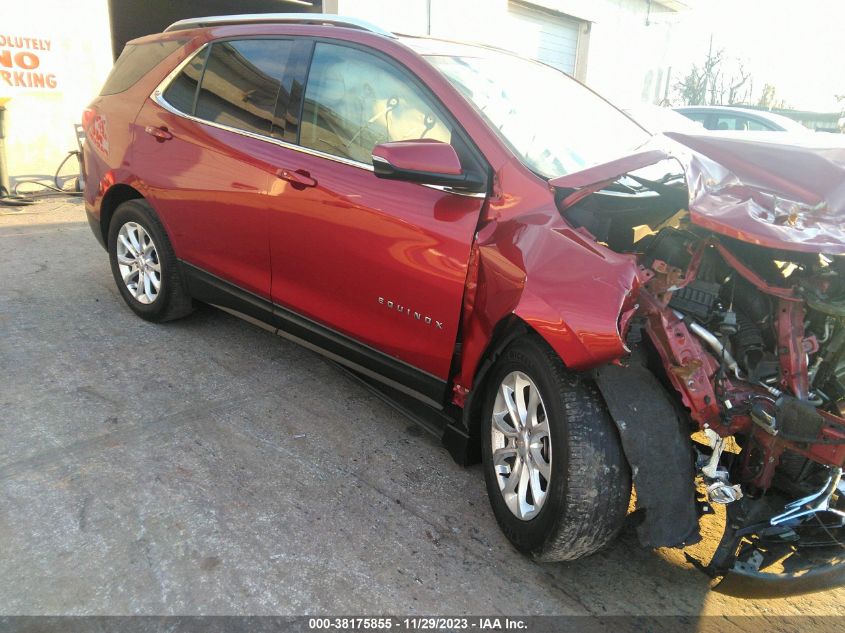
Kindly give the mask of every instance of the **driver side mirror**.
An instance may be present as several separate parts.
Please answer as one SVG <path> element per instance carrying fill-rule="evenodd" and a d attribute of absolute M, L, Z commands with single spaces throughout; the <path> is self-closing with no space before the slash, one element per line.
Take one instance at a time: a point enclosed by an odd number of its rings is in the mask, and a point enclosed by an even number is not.
<path fill-rule="evenodd" d="M 460 190 L 479 191 L 484 182 L 476 175 L 462 171 L 458 155 L 450 144 L 432 139 L 411 140 L 387 142 L 375 146 L 372 153 L 372 159 L 375 175 L 380 178 L 448 187 Z"/>

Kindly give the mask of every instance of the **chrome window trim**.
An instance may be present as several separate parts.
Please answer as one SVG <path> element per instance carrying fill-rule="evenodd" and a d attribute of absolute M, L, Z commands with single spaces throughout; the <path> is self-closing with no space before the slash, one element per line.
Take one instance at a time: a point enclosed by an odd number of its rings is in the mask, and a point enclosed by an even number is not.
<path fill-rule="evenodd" d="M 163 93 L 188 64 L 214 42 L 204 44 L 176 66 L 156 87 L 149 98 L 157 104 L 172 114 L 193 122 L 209 126 L 257 140 L 267 142 L 288 149 L 361 169 L 370 172 L 374 172 L 374 167 L 369 164 L 331 154 L 257 133 L 251 132 L 186 114 L 173 106 L 163 97 Z M 422 186 L 434 189 L 455 195 L 478 198 L 486 198 L 486 193 L 465 192 L 438 185 L 422 184 Z M 246 39 L 269 39 L 264 37 Z"/>

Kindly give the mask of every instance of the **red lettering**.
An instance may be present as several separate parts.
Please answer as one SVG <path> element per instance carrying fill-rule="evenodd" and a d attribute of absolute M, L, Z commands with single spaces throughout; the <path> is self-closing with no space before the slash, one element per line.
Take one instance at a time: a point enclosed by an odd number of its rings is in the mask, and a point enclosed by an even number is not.
<path fill-rule="evenodd" d="M 11 50 L 0 50 L 0 84 L 4 83 L 9 86 L 28 88 L 44 88 L 55 89 L 58 83 L 55 75 L 38 72 L 27 72 L 40 67 L 40 59 L 38 55 L 28 51 L 18 51 L 13 55 Z M 31 42 L 38 43 L 37 39 Z M 10 43 L 7 36 L 6 41 Z M 4 68 L 13 70 L 2 70 Z"/>
<path fill-rule="evenodd" d="M 40 64 L 38 56 L 33 53 L 27 51 L 23 51 L 17 53 L 14 57 L 14 61 L 18 67 L 30 70 L 37 68 Z"/>
<path fill-rule="evenodd" d="M 13 58 L 11 50 L 2 50 L 0 53 L 0 66 L 7 68 L 17 67 L 28 70 L 32 70 L 36 68 L 40 65 L 40 60 L 38 56 L 31 52 L 25 51 L 17 52 Z"/>

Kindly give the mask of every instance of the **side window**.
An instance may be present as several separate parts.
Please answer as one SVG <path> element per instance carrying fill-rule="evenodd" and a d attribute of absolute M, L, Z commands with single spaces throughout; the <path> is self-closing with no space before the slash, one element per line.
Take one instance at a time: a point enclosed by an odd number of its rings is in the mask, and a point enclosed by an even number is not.
<path fill-rule="evenodd" d="M 707 116 L 706 113 L 694 112 L 682 112 L 680 113 L 692 120 L 700 123 L 703 125 L 705 124 Z"/>
<path fill-rule="evenodd" d="M 751 131 L 770 131 L 773 129 L 762 122 L 752 119 L 747 119 L 747 129 Z"/>
<path fill-rule="evenodd" d="M 732 115 L 718 115 L 716 118 L 716 124 L 713 129 L 721 130 L 740 131 L 764 131 L 772 129 L 764 124 L 752 119 L 742 116 Z"/>
<path fill-rule="evenodd" d="M 715 125 L 713 129 L 718 130 L 741 130 L 745 128 L 742 125 L 742 121 L 733 115 L 719 115 L 715 117 Z"/>
<path fill-rule="evenodd" d="M 439 116 L 429 97 L 403 71 L 375 55 L 353 48 L 320 42 L 316 44 L 306 86 L 300 128 L 300 144 L 305 147 L 368 164 L 372 163 L 372 149 L 381 142 L 427 138 L 452 143 L 452 129 Z"/>
<path fill-rule="evenodd" d="M 285 80 L 285 72 L 293 45 L 291 40 L 270 39 L 266 40 L 250 39 L 251 40 L 217 42 L 213 44 L 203 76 L 194 114 L 201 119 L 252 132 L 269 135 L 274 124 L 284 128 L 283 118 L 276 122 L 275 113 L 280 112 L 283 117 L 289 101 L 289 95 Z"/>
<path fill-rule="evenodd" d="M 734 120 L 734 125 L 733 129 L 736 131 L 747 131 L 749 128 L 749 119 L 744 117 L 738 116 Z"/>
<path fill-rule="evenodd" d="M 162 96 L 167 103 L 181 112 L 188 114 L 192 114 L 197 89 L 208 52 L 208 48 L 205 48 L 190 61 L 164 91 Z"/>

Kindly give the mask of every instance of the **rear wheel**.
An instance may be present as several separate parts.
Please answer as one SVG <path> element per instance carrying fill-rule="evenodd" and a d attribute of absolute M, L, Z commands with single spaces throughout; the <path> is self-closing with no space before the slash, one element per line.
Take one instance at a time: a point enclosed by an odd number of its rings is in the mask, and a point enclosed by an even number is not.
<path fill-rule="evenodd" d="M 132 199 L 118 206 L 110 222 L 108 236 L 108 249 L 113 275 L 118 288 L 127 305 L 139 316 L 150 321 L 160 322 L 179 318 L 191 312 L 193 306 L 180 274 L 177 260 L 164 228 L 147 202 L 139 199 Z"/>
<path fill-rule="evenodd" d="M 485 403 L 482 446 L 486 484 L 493 512 L 504 533 L 517 549 L 545 561 L 572 560 L 594 553 L 615 538 L 624 521 L 630 496 L 630 474 L 615 426 L 595 385 L 577 374 L 567 371 L 552 349 L 538 337 L 530 336 L 515 342 L 504 352 L 493 369 Z"/>

